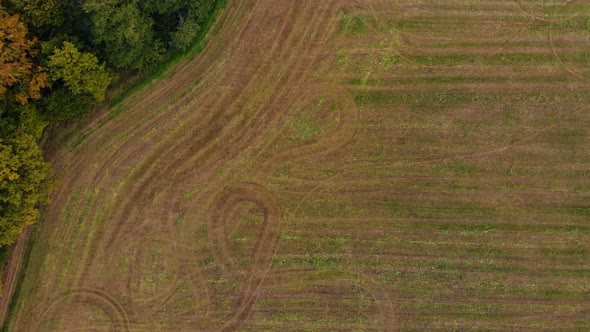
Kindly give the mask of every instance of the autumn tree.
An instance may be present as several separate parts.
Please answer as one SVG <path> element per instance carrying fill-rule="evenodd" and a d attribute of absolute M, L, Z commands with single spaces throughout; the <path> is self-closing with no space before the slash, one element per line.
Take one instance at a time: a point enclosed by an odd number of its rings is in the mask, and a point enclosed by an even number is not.
<path fill-rule="evenodd" d="M 34 65 L 31 59 L 35 53 L 32 48 L 36 40 L 27 38 L 27 29 L 21 21 L 18 15 L 10 15 L 2 8 L 0 8 L 0 98 L 5 98 L 8 94 L 13 95 L 19 100 L 21 104 L 26 104 L 29 99 L 39 99 L 41 96 L 41 89 L 46 86 L 48 75 L 42 67 Z"/>
<path fill-rule="evenodd" d="M 106 70 L 104 64 L 100 64 L 96 56 L 90 53 L 84 52 L 79 52 L 75 45 L 69 42 L 64 42 L 63 47 L 59 49 L 55 49 L 53 55 L 49 56 L 48 68 L 54 80 L 61 79 L 69 90 L 76 95 L 91 94 L 97 102 L 104 99 L 105 92 L 112 79 L 111 75 Z"/>
<path fill-rule="evenodd" d="M 25 225 L 33 224 L 39 216 L 39 206 L 48 200 L 50 185 L 50 167 L 44 160 L 37 142 L 45 125 L 35 107 L 27 102 L 31 99 L 38 99 L 42 97 L 41 89 L 45 87 L 49 76 L 44 69 L 34 63 L 36 53 L 33 49 L 36 40 L 28 37 L 28 32 L 18 15 L 11 15 L 0 7 L 0 177 L 0 246 L 11 244 L 22 231 Z"/>
<path fill-rule="evenodd" d="M 50 166 L 44 161 L 42 153 L 37 143 L 42 127 L 38 122 L 38 116 L 33 106 L 24 106 L 17 119 L 6 117 L 0 118 L 0 246 L 11 244 L 22 231 L 25 226 L 32 224 L 39 218 L 39 206 L 48 202 L 51 185 L 51 173 Z"/>

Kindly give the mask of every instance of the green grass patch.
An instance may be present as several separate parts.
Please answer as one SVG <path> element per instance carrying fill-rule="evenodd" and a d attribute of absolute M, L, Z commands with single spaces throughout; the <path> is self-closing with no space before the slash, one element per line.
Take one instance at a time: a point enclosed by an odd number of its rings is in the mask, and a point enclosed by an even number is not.
<path fill-rule="evenodd" d="M 438 227 L 438 231 L 444 233 L 459 233 L 463 232 L 468 233 L 482 233 L 497 232 L 500 227 L 489 224 L 465 224 L 467 225 L 459 224 L 446 224 Z"/>
<path fill-rule="evenodd" d="M 509 65 L 521 65 L 529 63 L 552 63 L 556 60 L 553 54 L 516 53 L 498 53 L 498 54 L 483 56 L 485 55 L 463 54 L 451 54 L 429 55 L 419 55 L 415 54 L 407 56 L 417 64 L 433 66 L 435 65 L 448 66 L 456 66 L 468 63 L 475 63 Z"/>
<path fill-rule="evenodd" d="M 183 196 L 182 200 L 183 202 L 187 202 L 194 198 L 195 196 L 199 191 L 199 189 L 197 188 L 195 188 L 190 191 L 185 193 Z"/>
<path fill-rule="evenodd" d="M 490 64 L 520 65 L 531 63 L 554 63 L 555 59 L 554 55 L 550 53 L 546 54 L 524 53 L 515 53 L 505 54 L 500 53 L 485 57 L 485 63 Z"/>
<path fill-rule="evenodd" d="M 482 57 L 478 55 L 460 54 L 429 55 L 418 55 L 414 54 L 409 56 L 409 60 L 410 59 L 417 64 L 424 65 L 443 65 L 450 66 L 479 61 L 478 60 Z"/>
<path fill-rule="evenodd" d="M 340 22 L 339 28 L 340 32 L 352 35 L 356 35 L 361 34 L 367 30 L 367 23 L 365 18 L 363 17 L 346 13 Z"/>
<path fill-rule="evenodd" d="M 317 137 L 321 130 L 310 118 L 304 117 L 295 121 L 293 125 L 293 129 L 300 140 L 305 141 L 311 140 Z"/>
<path fill-rule="evenodd" d="M 410 94 L 404 91 L 384 91 L 382 90 L 366 91 L 359 93 L 354 97 L 356 103 L 360 106 L 379 106 L 408 105 L 412 110 L 423 111 L 432 111 L 437 112 L 445 110 L 452 107 L 459 107 L 472 102 L 478 98 L 478 93 L 471 91 L 458 91 L 439 89 L 431 91 L 417 92 Z"/>
<path fill-rule="evenodd" d="M 471 176 L 475 175 L 477 171 L 475 166 L 465 164 L 459 161 L 455 161 L 455 162 L 448 164 L 449 169 L 456 175 L 459 176 Z"/>
<path fill-rule="evenodd" d="M 295 266 L 300 267 L 330 267 L 338 265 L 342 262 L 342 259 L 336 256 L 311 256 L 309 257 L 295 257 L 291 258 L 281 257 L 277 257 L 273 258 L 272 265 L 273 267 L 280 268 L 291 267 Z"/>

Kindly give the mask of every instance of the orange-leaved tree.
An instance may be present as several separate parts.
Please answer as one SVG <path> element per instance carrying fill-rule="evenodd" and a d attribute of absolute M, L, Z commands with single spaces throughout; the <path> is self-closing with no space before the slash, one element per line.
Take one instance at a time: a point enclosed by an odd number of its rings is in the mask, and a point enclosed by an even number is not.
<path fill-rule="evenodd" d="M 10 91 L 23 105 L 30 99 L 39 99 L 41 96 L 41 89 L 46 86 L 48 79 L 48 75 L 42 67 L 34 65 L 32 59 L 36 53 L 32 48 L 35 43 L 35 39 L 29 39 L 27 35 L 27 30 L 25 26 L 21 21 L 19 15 L 10 15 L 5 9 L 0 7 L 0 98 L 5 98 Z"/>

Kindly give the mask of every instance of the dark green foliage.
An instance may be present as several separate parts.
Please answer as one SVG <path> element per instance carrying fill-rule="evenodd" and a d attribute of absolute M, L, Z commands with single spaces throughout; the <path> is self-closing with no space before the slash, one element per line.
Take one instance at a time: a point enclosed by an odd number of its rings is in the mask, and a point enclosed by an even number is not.
<path fill-rule="evenodd" d="M 198 34 L 202 23 L 215 7 L 216 1 L 196 1 L 180 0 L 129 2 L 118 0 L 86 0 L 81 2 L 81 7 L 90 19 L 90 46 L 112 66 L 120 69 L 143 70 L 162 60 L 163 54 L 171 48 L 186 49 Z"/>
<path fill-rule="evenodd" d="M 109 63 L 118 68 L 139 70 L 143 69 L 159 60 L 163 51 L 160 41 L 155 39 L 152 29 L 154 22 L 152 18 L 142 13 L 134 3 L 125 3 L 115 0 L 106 1 L 102 0 L 88 0 L 83 3 L 82 7 L 86 13 L 90 15 L 92 24 L 90 34 L 94 49 L 100 49 L 101 53 Z"/>
<path fill-rule="evenodd" d="M 35 35 L 40 36 L 45 36 L 51 33 L 52 30 L 64 25 L 65 12 L 61 0 L 13 0 L 12 4 L 15 10 L 22 15 L 24 22 Z"/>
<path fill-rule="evenodd" d="M 81 43 L 73 42 L 80 51 L 90 51 L 101 60 L 106 61 L 109 67 L 124 70 L 142 71 L 161 62 L 167 52 L 176 49 L 186 50 L 199 34 L 205 22 L 219 4 L 221 0 L 156 0 L 134 1 L 112 0 L 84 0 L 68 1 L 46 0 L 10 0 L 9 4 L 12 11 L 21 14 L 28 27 L 42 42 L 49 41 L 59 36 L 62 42 L 75 40 Z M 55 48 L 60 47 L 62 43 L 54 43 Z"/>
<path fill-rule="evenodd" d="M 72 94 L 67 88 L 60 86 L 60 87 L 52 89 L 51 93 L 42 101 L 44 106 L 43 109 L 45 118 L 50 121 L 58 121 L 70 119 L 76 119 L 81 118 L 87 114 L 93 101 L 92 96 L 87 94 L 77 95 Z"/>
<path fill-rule="evenodd" d="M 191 45 L 193 40 L 199 31 L 200 27 L 195 21 L 188 21 L 181 18 L 179 25 L 176 29 L 171 36 L 170 45 L 174 48 L 185 50 Z"/>

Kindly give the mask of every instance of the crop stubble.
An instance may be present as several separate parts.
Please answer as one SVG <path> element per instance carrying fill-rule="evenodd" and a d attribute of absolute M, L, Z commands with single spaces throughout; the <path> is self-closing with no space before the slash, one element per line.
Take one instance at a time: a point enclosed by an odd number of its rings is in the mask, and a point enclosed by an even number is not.
<path fill-rule="evenodd" d="M 131 98 L 114 115 L 101 117 L 53 157 L 61 183 L 46 214 L 10 329 L 36 326 L 40 329 L 87 328 L 125 330 L 254 330 L 349 329 L 388 330 L 584 328 L 588 326 L 587 283 L 589 230 L 587 226 L 589 191 L 587 32 L 574 23 L 588 12 L 583 2 L 465 1 L 279 1 L 261 0 L 230 3 L 222 18 L 225 23 L 200 56 L 179 65 L 169 76 Z M 298 137 L 291 123 L 304 114 L 312 136 Z M 314 110 L 336 112 L 336 123 L 328 126 Z M 320 102 L 332 103 L 332 108 L 313 108 Z"/>

